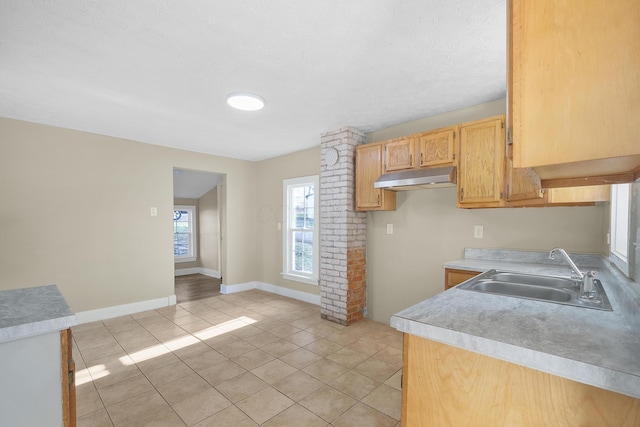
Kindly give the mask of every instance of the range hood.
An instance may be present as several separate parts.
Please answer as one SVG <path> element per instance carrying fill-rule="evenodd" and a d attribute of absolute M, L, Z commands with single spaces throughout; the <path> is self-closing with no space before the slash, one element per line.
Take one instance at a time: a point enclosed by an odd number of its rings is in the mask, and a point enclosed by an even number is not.
<path fill-rule="evenodd" d="M 398 191 L 403 190 L 426 189 L 448 187 L 452 187 L 456 185 L 457 180 L 455 167 L 451 166 L 449 167 L 416 169 L 381 175 L 374 183 L 374 188 L 388 189 Z"/>

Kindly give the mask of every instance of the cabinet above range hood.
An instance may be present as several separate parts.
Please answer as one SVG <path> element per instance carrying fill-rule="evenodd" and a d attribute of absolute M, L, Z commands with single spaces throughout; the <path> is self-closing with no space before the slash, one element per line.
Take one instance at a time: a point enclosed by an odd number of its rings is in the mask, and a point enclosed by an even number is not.
<path fill-rule="evenodd" d="M 381 175 L 374 183 L 374 188 L 394 190 L 395 191 L 452 187 L 456 186 L 457 179 L 455 167 L 451 166 L 449 167 L 415 169 Z"/>

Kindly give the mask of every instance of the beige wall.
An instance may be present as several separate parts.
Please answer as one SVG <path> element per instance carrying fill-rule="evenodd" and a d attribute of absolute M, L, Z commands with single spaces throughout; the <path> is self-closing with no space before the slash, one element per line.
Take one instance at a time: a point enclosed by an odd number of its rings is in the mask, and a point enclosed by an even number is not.
<path fill-rule="evenodd" d="M 397 210 L 393 212 L 369 212 L 367 220 L 367 278 L 368 314 L 370 318 L 387 324 L 391 315 L 438 293 L 444 290 L 444 272 L 443 263 L 463 257 L 464 248 L 494 248 L 547 251 L 556 246 L 562 247 L 569 251 L 588 253 L 606 253 L 605 227 L 607 206 L 504 209 L 456 209 L 456 188 L 439 189 L 402 192 L 397 193 Z M 473 237 L 474 225 L 483 225 L 485 238 L 477 239 Z M 386 234 L 386 224 L 393 224 L 394 234 Z"/>
<path fill-rule="evenodd" d="M 220 242 L 219 237 L 218 196 L 218 187 L 213 188 L 199 199 L 199 212 L 198 216 L 199 220 L 199 255 L 200 267 L 211 270 L 219 271 L 218 259 L 219 255 L 218 247 Z"/>
<path fill-rule="evenodd" d="M 258 280 L 318 295 L 318 287 L 282 279 L 282 232 L 276 228 L 282 221 L 282 179 L 320 174 L 320 147 L 256 163 L 155 146 L 132 141 L 0 118 L 0 290 L 56 283 L 75 312 L 165 297 L 173 294 L 172 216 L 173 206 L 173 167 L 227 174 L 225 183 L 219 187 L 217 202 L 220 219 L 221 261 L 219 269 L 226 285 Z M 442 263 L 462 256 L 464 247 L 510 248 L 547 250 L 555 244 L 577 252 L 606 252 L 603 230 L 608 228 L 608 207 L 464 210 L 455 209 L 455 189 L 439 189 L 398 193 L 398 211 L 368 213 L 368 306 L 370 318 L 387 323 L 390 315 L 442 290 L 443 283 Z M 503 100 L 374 132 L 368 136 L 371 142 L 503 113 L 505 105 Z M 484 225 L 485 239 L 473 239 L 473 225 Z M 387 223 L 394 224 L 394 235 L 386 235 Z M 150 206 L 158 207 L 158 217 L 149 216 Z"/>
<path fill-rule="evenodd" d="M 456 188 L 421 190 L 397 193 L 397 210 L 392 212 L 368 212 L 367 217 L 367 279 L 368 317 L 387 324 L 391 315 L 442 291 L 444 286 L 444 262 L 462 258 L 465 247 L 514 249 L 546 251 L 557 245 L 571 251 L 589 253 L 607 253 L 605 231 L 608 227 L 608 206 L 511 209 L 456 209 Z M 457 111 L 410 122 L 368 134 L 367 141 L 372 142 L 479 119 L 505 113 L 505 103 L 503 99 Z M 484 225 L 484 239 L 473 238 L 474 225 Z M 395 232 L 391 235 L 386 234 L 386 224 L 393 224 Z"/>
<path fill-rule="evenodd" d="M 173 167 L 223 173 L 228 176 L 222 190 L 227 212 L 221 212 L 226 229 L 221 269 L 227 284 L 247 282 L 259 277 L 259 253 L 254 241 L 257 230 L 255 217 L 256 171 L 254 163 L 139 143 L 132 141 L 0 118 L 0 279 L 0 290 L 56 283 L 74 312 L 166 297 L 173 294 L 172 214 L 173 208 Z M 158 207 L 158 217 L 150 217 L 151 206 Z"/>
<path fill-rule="evenodd" d="M 320 148 L 318 144 L 318 147 L 263 161 L 257 163 L 257 219 L 260 230 L 256 237 L 255 243 L 260 252 L 260 275 L 262 281 L 296 290 L 315 294 L 319 294 L 319 287 L 298 282 L 286 280 L 281 277 L 282 267 L 282 250 L 283 238 L 282 231 L 277 229 L 277 224 L 283 222 L 283 179 L 314 175 L 320 175 Z"/>

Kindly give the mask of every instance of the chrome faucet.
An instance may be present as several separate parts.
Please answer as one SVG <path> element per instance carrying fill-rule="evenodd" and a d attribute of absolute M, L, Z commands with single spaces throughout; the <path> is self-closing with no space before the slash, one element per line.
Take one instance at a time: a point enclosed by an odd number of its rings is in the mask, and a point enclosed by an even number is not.
<path fill-rule="evenodd" d="M 563 248 L 553 248 L 549 254 L 549 259 L 554 259 L 554 255 L 556 252 L 560 254 L 570 266 L 572 270 L 572 277 L 581 281 L 581 296 L 591 299 L 595 297 L 595 289 L 594 280 L 597 275 L 597 271 L 594 270 L 583 273 L 579 269 Z"/>

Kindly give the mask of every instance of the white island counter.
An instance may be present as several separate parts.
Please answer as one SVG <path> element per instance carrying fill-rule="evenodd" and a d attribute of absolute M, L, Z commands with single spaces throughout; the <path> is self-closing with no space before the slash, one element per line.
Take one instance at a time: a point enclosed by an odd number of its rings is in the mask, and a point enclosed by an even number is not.
<path fill-rule="evenodd" d="M 69 376 L 63 368 L 63 355 L 71 356 L 67 346 L 70 335 L 66 333 L 67 329 L 76 324 L 76 316 L 70 310 L 63 297 L 55 285 L 0 291 L 0 374 L 2 378 L 0 389 L 0 412 L 3 425 L 20 426 L 63 426 L 65 417 L 69 421 L 70 413 L 70 404 L 64 388 L 69 391 Z"/>

